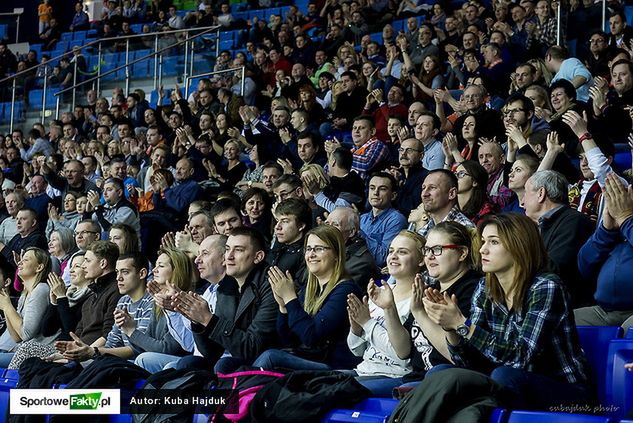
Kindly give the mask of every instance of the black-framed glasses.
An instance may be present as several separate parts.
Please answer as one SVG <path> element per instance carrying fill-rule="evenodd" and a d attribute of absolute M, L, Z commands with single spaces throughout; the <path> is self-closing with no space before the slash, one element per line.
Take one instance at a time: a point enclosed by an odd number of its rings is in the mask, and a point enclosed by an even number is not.
<path fill-rule="evenodd" d="M 444 249 L 460 249 L 465 247 L 463 246 L 452 244 L 447 244 L 445 245 L 438 245 L 430 247 L 424 247 L 423 250 L 423 255 L 428 256 L 430 252 L 433 256 L 438 256 L 442 255 Z"/>

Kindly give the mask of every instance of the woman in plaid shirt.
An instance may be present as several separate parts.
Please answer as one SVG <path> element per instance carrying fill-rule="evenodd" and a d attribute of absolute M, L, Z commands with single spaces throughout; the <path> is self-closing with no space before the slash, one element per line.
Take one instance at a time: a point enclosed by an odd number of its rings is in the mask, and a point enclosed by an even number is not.
<path fill-rule="evenodd" d="M 557 275 L 546 273 L 547 254 L 536 225 L 523 215 L 513 214 L 487 216 L 480 225 L 482 269 L 486 274 L 476 289 L 471 304 L 471 317 L 467 320 L 456 305 L 457 298 L 441 298 L 431 295 L 424 300 L 427 315 L 447 332 L 447 341 L 452 360 L 458 366 L 483 372 L 511 392 L 515 407 L 546 409 L 550 406 L 568 403 L 591 404 L 594 395 L 588 382 L 587 366 L 579 342 L 567 292 Z"/>

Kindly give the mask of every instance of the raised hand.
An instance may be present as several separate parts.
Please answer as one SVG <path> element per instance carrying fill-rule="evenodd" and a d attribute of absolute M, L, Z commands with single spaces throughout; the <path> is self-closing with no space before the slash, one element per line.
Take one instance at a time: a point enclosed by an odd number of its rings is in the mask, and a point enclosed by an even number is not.
<path fill-rule="evenodd" d="M 132 316 L 128 313 L 127 308 L 119 309 L 118 308 L 114 310 L 114 317 L 115 325 L 120 328 L 123 333 L 130 337 L 136 328 L 136 322 Z"/>
<path fill-rule="evenodd" d="M 55 273 L 51 272 L 47 278 L 47 282 L 49 286 L 49 290 L 51 298 L 57 301 L 57 299 L 66 297 L 67 293 L 67 289 L 65 284 L 61 278 Z"/>
<path fill-rule="evenodd" d="M 395 307 L 395 302 L 392 290 L 388 283 L 384 283 L 379 287 L 375 284 L 373 279 L 371 279 L 368 285 L 368 290 L 367 288 L 368 295 L 372 302 L 382 309 L 386 309 L 390 308 Z"/>
<path fill-rule="evenodd" d="M 457 299 L 455 295 L 450 298 L 445 291 L 442 295 L 443 302 L 439 302 L 429 299 L 428 295 L 423 300 L 425 310 L 430 319 L 445 330 L 454 330 L 466 320 L 457 305 Z"/>
<path fill-rule="evenodd" d="M 547 134 L 546 145 L 547 151 L 557 155 L 563 152 L 566 144 L 560 144 L 558 134 L 556 131 L 553 131 Z"/>
<path fill-rule="evenodd" d="M 626 187 L 616 174 L 610 173 L 606 178 L 605 182 L 604 193 L 606 205 L 618 228 L 622 225 L 623 222 L 633 215 L 633 187 Z"/>
<path fill-rule="evenodd" d="M 191 321 L 206 326 L 211 320 L 213 314 L 207 301 L 203 299 L 200 295 L 194 292 L 179 291 L 174 297 L 173 302 L 175 309 Z"/>
<path fill-rule="evenodd" d="M 272 289 L 275 294 L 282 299 L 285 305 L 297 297 L 295 289 L 295 285 L 289 270 L 284 274 L 276 265 L 268 269 L 268 278 Z"/>
<path fill-rule="evenodd" d="M 364 296 L 362 302 L 355 294 L 349 294 L 347 300 L 347 306 L 348 312 L 350 319 L 356 322 L 360 326 L 364 325 L 371 318 L 369 310 L 368 301 L 368 297 Z"/>

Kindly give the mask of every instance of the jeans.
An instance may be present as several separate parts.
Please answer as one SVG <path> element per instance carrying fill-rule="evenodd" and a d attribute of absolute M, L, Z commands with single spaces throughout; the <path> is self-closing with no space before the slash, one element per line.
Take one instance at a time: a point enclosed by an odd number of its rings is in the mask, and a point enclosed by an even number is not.
<path fill-rule="evenodd" d="M 139 366 L 151 373 L 155 373 L 160 371 L 164 369 L 172 363 L 176 363 L 181 357 L 173 355 L 166 354 L 153 352 L 144 352 L 137 356 L 133 363 Z"/>
<path fill-rule="evenodd" d="M 247 362 L 242 359 L 233 357 L 227 357 L 220 358 L 217 362 L 214 367 L 214 371 L 216 374 L 220 373 L 225 374 L 229 374 L 235 372 L 240 366 L 248 364 Z"/>
<path fill-rule="evenodd" d="M 392 398 L 393 389 L 402 385 L 402 377 L 394 378 L 379 376 L 357 376 L 355 379 L 362 385 L 369 390 L 370 390 L 373 396 L 388 398 Z"/>
<path fill-rule="evenodd" d="M 0 355 L 0 368 L 7 368 L 9 365 L 15 353 L 11 352 L 1 352 Z"/>
<path fill-rule="evenodd" d="M 573 384 L 559 381 L 547 376 L 507 366 L 499 366 L 489 376 L 513 395 L 507 396 L 515 402 L 510 408 L 547 409 L 552 406 L 575 404 L 585 404 L 592 405 L 596 402 L 594 394 L 588 385 L 580 383 Z"/>
<path fill-rule="evenodd" d="M 266 370 L 272 370 L 276 368 L 281 368 L 295 370 L 331 370 L 331 367 L 323 363 L 316 362 L 301 358 L 287 352 L 275 349 L 270 349 L 261 354 L 255 361 L 253 364 L 254 367 L 260 367 Z"/>
<path fill-rule="evenodd" d="M 191 355 L 189 355 L 179 359 L 176 363 L 175 366 L 176 369 L 188 369 L 207 370 L 211 370 L 214 364 L 209 360 L 203 357 Z"/>

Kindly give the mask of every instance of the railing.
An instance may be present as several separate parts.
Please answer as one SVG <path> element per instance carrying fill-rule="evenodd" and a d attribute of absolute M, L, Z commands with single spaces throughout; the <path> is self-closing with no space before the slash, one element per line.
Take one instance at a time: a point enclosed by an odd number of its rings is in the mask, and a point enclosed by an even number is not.
<path fill-rule="evenodd" d="M 207 72 L 199 74 L 184 77 L 185 91 L 185 98 L 188 98 L 189 94 L 189 81 L 192 79 L 207 76 L 219 75 L 220 74 L 238 71 L 241 71 L 242 76 L 241 74 L 240 94 L 242 96 L 244 95 L 245 85 L 245 67 L 243 66 L 241 67 L 233 68 L 216 71 Z"/>
<path fill-rule="evenodd" d="M 0 13 L 0 16 L 16 16 L 16 34 L 15 43 L 19 43 L 19 34 L 20 18 L 23 12 L 24 12 L 24 8 L 14 8 L 14 12 L 8 12 Z"/>
<path fill-rule="evenodd" d="M 200 35 L 206 35 L 213 32 L 218 32 L 215 41 L 215 50 L 216 58 L 219 54 L 219 46 L 220 36 L 219 32 L 222 27 L 221 25 L 197 28 L 189 28 L 177 30 L 161 31 L 117 37 L 111 37 L 94 40 L 87 43 L 82 46 L 73 46 L 73 51 L 69 51 L 50 59 L 44 63 L 40 63 L 35 66 L 7 77 L 0 79 L 0 84 L 12 81 L 13 90 L 12 97 L 10 130 L 13 131 L 14 105 L 15 100 L 16 78 L 23 75 L 32 73 L 43 66 L 45 71 L 44 86 L 41 121 L 43 124 L 45 118 L 44 114 L 46 102 L 47 70 L 50 63 L 65 57 L 72 56 L 74 50 L 78 49 L 80 52 L 84 49 L 98 45 L 98 56 L 97 77 L 92 79 L 97 83 L 95 89 L 100 96 L 100 77 L 109 73 L 101 74 L 102 48 L 103 43 L 126 40 L 126 63 L 121 68 L 126 67 L 126 93 L 129 89 L 129 72 L 127 66 L 136 62 L 129 63 L 129 40 L 135 38 L 154 37 L 154 48 L 158 51 L 158 41 L 160 36 L 183 33 L 186 33 L 186 39 L 180 41 L 188 41 Z M 185 50 L 185 72 L 187 72 L 187 56 L 189 56 L 190 66 L 189 72 L 193 71 L 194 56 L 195 52 L 191 47 L 191 54 L 187 43 Z M 154 71 L 154 89 L 158 87 L 159 71 L 159 65 L 155 62 Z M 77 84 L 77 65 L 76 61 L 73 67 L 73 86 L 82 84 Z M 183 44 L 185 42 L 178 42 L 162 50 L 176 46 Z M 202 31 L 194 37 L 190 37 L 188 33 Z M 76 99 L 74 91 L 73 93 L 73 108 Z M 151 54 L 138 61 L 148 58 L 155 54 Z"/>
<path fill-rule="evenodd" d="M 126 88 L 129 88 L 129 66 L 148 59 L 148 58 L 158 56 L 158 60 L 155 60 L 155 68 L 158 67 L 158 79 L 155 78 L 154 89 L 157 89 L 162 83 L 162 66 L 163 52 L 183 44 L 186 46 L 194 40 L 202 36 L 219 30 L 222 26 L 215 26 L 192 36 L 188 36 L 184 39 L 139 58 L 130 62 L 127 54 L 126 57 L 126 64 L 122 65 L 103 73 L 100 72 L 100 67 L 97 75 L 89 79 L 76 83 L 76 69 L 77 65 L 75 61 L 75 78 L 73 86 L 64 89 L 54 94 L 56 101 L 56 118 L 59 118 L 60 99 L 63 94 L 72 90 L 73 92 L 72 108 L 75 108 L 75 96 L 77 88 L 86 84 L 94 82 L 99 83 L 100 79 L 104 76 L 126 69 Z M 187 72 L 187 63 L 185 59 L 185 70 L 184 79 L 189 79 Z M 191 54 L 193 56 L 193 47 Z M 193 60 L 191 64 L 193 67 Z M 217 41 L 216 46 L 217 49 Z"/>

